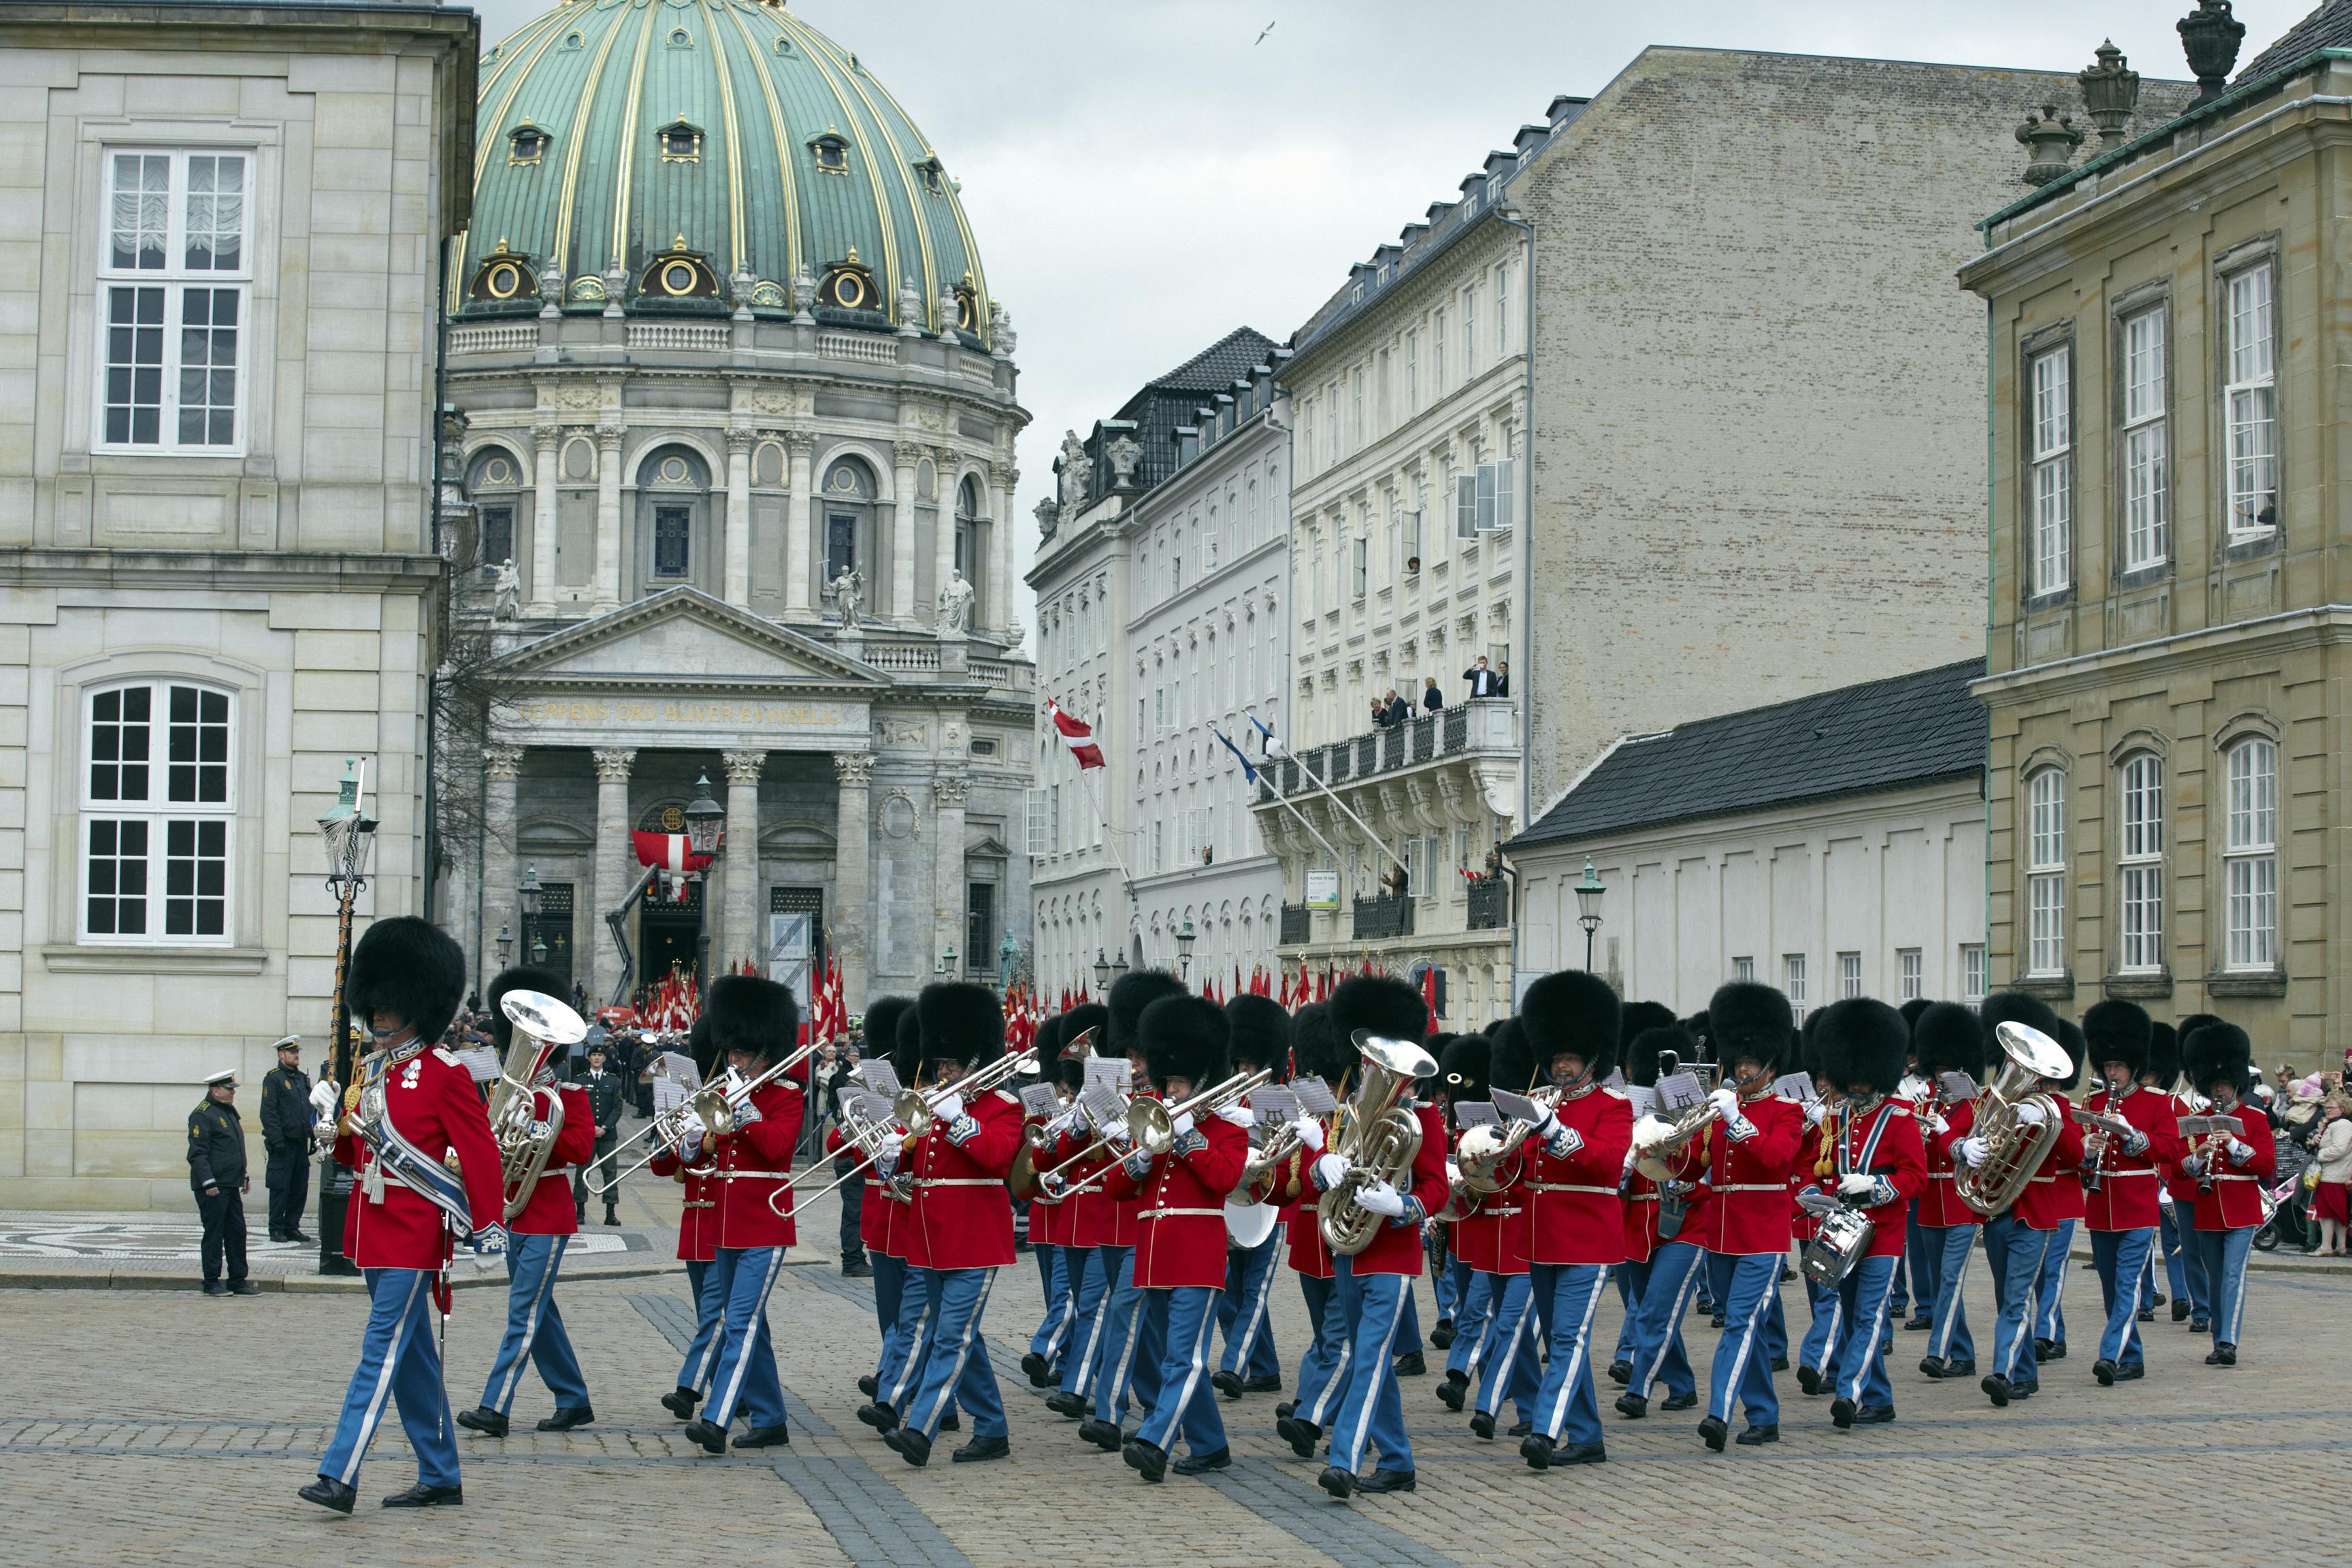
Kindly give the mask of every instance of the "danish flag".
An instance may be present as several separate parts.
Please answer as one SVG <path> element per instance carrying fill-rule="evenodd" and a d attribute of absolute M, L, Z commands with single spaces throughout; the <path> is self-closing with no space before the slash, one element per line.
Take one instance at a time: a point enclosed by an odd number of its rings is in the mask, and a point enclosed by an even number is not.
<path fill-rule="evenodd" d="M 1066 713 L 1049 699 L 1048 711 L 1056 728 L 1064 738 L 1081 770 L 1106 767 L 1106 760 L 1088 725 Z"/>

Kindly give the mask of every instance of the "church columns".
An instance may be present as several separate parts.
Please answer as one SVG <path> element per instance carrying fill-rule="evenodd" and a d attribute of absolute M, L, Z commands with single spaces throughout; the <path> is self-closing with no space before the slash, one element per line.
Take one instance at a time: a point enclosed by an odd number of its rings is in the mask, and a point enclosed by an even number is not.
<path fill-rule="evenodd" d="M 621 458 L 624 426 L 607 424 L 597 426 L 598 460 L 598 502 L 595 540 L 594 610 L 600 612 L 618 607 L 621 580 Z"/>
<path fill-rule="evenodd" d="M 727 514 L 724 553 L 724 599 L 729 605 L 749 608 L 751 557 L 751 453 L 755 438 L 752 431 L 730 429 L 727 433 Z"/>
<path fill-rule="evenodd" d="M 962 779 L 934 779 L 933 788 L 937 808 L 935 826 L 935 906 L 932 952 L 935 956 L 944 953 L 948 945 L 963 939 L 965 821 L 969 784 Z M 976 955 L 966 954 L 963 958 L 969 965 Z"/>
<path fill-rule="evenodd" d="M 550 424 L 533 426 L 535 452 L 531 570 L 528 606 L 524 612 L 527 618 L 548 617 L 555 614 L 557 546 L 559 535 L 559 505 L 557 490 L 557 454 L 562 433 L 561 426 Z"/>
<path fill-rule="evenodd" d="M 936 477 L 934 519 L 935 547 L 933 603 L 936 620 L 944 620 L 936 613 L 946 603 L 946 591 L 954 564 L 956 529 L 956 467 L 960 456 L 950 447 L 941 447 L 931 451 Z M 973 576 L 981 575 L 976 561 L 973 564 Z"/>
<path fill-rule="evenodd" d="M 811 464 L 814 437 L 808 430 L 793 429 L 784 435 L 789 455 L 789 489 L 786 514 L 787 574 L 784 619 L 794 621 L 812 621 L 817 618 L 811 586 L 811 538 L 814 524 L 811 501 Z"/>
<path fill-rule="evenodd" d="M 871 896 L 869 872 L 869 791 L 874 758 L 866 753 L 836 752 L 832 755 L 838 783 L 834 905 L 832 915 L 834 952 L 841 968 L 843 1005 L 850 1012 L 862 1012 L 867 1000 L 867 913 Z"/>
<path fill-rule="evenodd" d="M 746 956 L 754 960 L 761 974 L 766 972 L 766 940 L 758 905 L 760 876 L 759 783 L 767 755 L 763 751 L 728 752 L 722 754 L 727 782 L 724 863 L 726 869 L 724 920 L 719 931 L 725 947 L 713 954 L 716 967 L 731 970 L 734 962 Z"/>
<path fill-rule="evenodd" d="M 515 890 L 520 879 L 516 865 L 519 834 L 517 816 L 518 775 L 523 750 L 516 746 L 494 744 L 484 747 L 483 756 L 486 783 L 480 873 L 482 877 L 481 924 L 477 951 L 478 963 L 495 963 L 495 936 L 502 927 L 512 933 L 522 963 L 529 963 L 528 942 L 519 928 Z"/>
<path fill-rule="evenodd" d="M 618 955 L 607 947 L 604 914 L 620 904 L 634 883 L 637 868 L 630 835 L 629 781 L 635 752 L 634 749 L 598 749 L 591 752 L 598 781 L 593 895 L 586 920 L 576 921 L 576 941 L 589 949 L 589 963 L 583 970 L 575 952 L 575 974 L 585 976 L 592 1006 L 601 1006 L 618 977 Z"/>
<path fill-rule="evenodd" d="M 898 626 L 914 625 L 915 588 L 915 472 L 924 448 L 913 442 L 901 440 L 894 444 L 894 501 L 891 616 Z"/>
<path fill-rule="evenodd" d="M 992 557 L 991 580 L 985 591 L 985 605 L 989 625 L 1000 630 L 1012 625 L 1014 572 L 1013 506 L 1017 470 L 1011 463 L 992 463 L 990 474 L 992 487 L 991 510 Z"/>

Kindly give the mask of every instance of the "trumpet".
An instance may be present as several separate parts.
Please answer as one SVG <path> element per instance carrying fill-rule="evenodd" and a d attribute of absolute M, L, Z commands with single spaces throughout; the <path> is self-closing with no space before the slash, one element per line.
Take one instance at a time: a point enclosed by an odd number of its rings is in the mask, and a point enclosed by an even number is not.
<path fill-rule="evenodd" d="M 1127 1138 L 1127 1121 L 1135 1102 L 1132 1097 L 1107 1086 L 1091 1086 L 1080 1094 L 1076 1119 L 1097 1135 L 1083 1148 L 1037 1177 L 1039 1187 L 1055 1201 L 1068 1194 L 1053 1192 L 1053 1183 L 1065 1177 L 1069 1169 L 1115 1147 L 1118 1142 Z"/>
<path fill-rule="evenodd" d="M 1172 1106 L 1154 1099 L 1139 1098 L 1130 1101 L 1121 1136 L 1130 1150 L 1156 1159 L 1171 1152 L 1177 1138 L 1172 1123 L 1181 1116 L 1192 1116 L 1196 1121 L 1236 1103 L 1273 1079 L 1271 1068 L 1239 1073 Z M 1107 1179 L 1116 1163 L 1112 1164 L 1053 1194 L 1057 1201 L 1080 1193 Z M 1110 1142 L 1107 1134 L 1096 1146 Z M 1047 1177 L 1039 1177 L 1041 1188 L 1046 1185 Z M 1059 1166 L 1047 1175 L 1057 1174 L 1064 1167 Z"/>
<path fill-rule="evenodd" d="M 655 1118 L 647 1128 L 621 1143 L 607 1160 L 616 1161 L 620 1150 L 629 1148 L 642 1140 L 652 1139 L 649 1151 L 600 1185 L 592 1176 L 583 1184 L 590 1193 L 601 1196 L 679 1141 L 697 1119 L 711 1135 L 723 1137 L 735 1131 L 739 1113 L 758 1091 L 803 1063 L 821 1047 L 815 1044 L 803 1047 L 747 1081 L 730 1068 L 725 1078 L 699 1087 L 687 1101 Z"/>
<path fill-rule="evenodd" d="M 1008 1055 L 950 1083 L 928 1091 L 912 1089 L 902 1090 L 892 1102 L 889 1120 L 859 1120 L 851 1142 L 860 1153 L 851 1169 L 810 1196 L 811 1203 L 859 1175 L 876 1162 L 884 1147 L 892 1142 L 919 1139 L 927 1133 L 935 1117 L 936 1106 L 951 1094 L 982 1094 L 1023 1072 L 1034 1061 L 1034 1045 L 1020 1052 Z M 801 1176 L 786 1181 L 770 1199 L 771 1207 L 781 1215 L 789 1211 L 776 1207 L 779 1200 L 794 1192 Z M 821 1167 L 812 1166 L 802 1176 L 813 1174 Z"/>
<path fill-rule="evenodd" d="M 1477 1125 L 1464 1131 L 1455 1151 L 1457 1194 L 1474 1197 L 1492 1195 L 1509 1184 L 1510 1178 L 1504 1174 L 1504 1168 L 1517 1152 L 1537 1124 L 1527 1121 L 1515 1119 L 1507 1123 Z M 1533 1103 L 1549 1110 L 1558 1106 L 1562 1090 L 1548 1085 L 1527 1096 Z"/>
<path fill-rule="evenodd" d="M 1722 1116 L 1712 1098 L 1707 1100 L 1685 1111 L 1678 1120 L 1671 1123 L 1655 1115 L 1644 1115 L 1633 1128 L 1631 1148 L 1633 1170 L 1648 1179 L 1662 1185 L 1674 1176 L 1665 1161 Z M 1773 1075 L 1767 1070 L 1734 1086 L 1742 1104 L 1769 1093 Z"/>

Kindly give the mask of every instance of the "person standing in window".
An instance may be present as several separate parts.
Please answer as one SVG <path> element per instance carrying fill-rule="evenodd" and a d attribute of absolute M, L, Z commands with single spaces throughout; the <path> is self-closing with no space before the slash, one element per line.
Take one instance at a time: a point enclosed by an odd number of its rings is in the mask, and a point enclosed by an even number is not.
<path fill-rule="evenodd" d="M 1500 698 L 1507 698 L 1510 695 L 1509 683 L 1509 668 L 1507 660 L 1498 661 L 1492 695 Z"/>
<path fill-rule="evenodd" d="M 1497 695 L 1495 672 L 1489 668 L 1486 656 L 1479 656 L 1472 667 L 1464 672 L 1463 678 L 1468 685 L 1467 696 L 1473 700 Z"/>
<path fill-rule="evenodd" d="M 247 1278 L 247 1235 L 241 1199 L 250 1187 L 244 1130 L 235 1104 L 236 1074 L 226 1069 L 205 1079 L 205 1098 L 190 1114 L 187 1158 L 193 1188 L 204 1224 L 202 1252 L 205 1293 L 208 1296 L 259 1294 Z M 221 1281 L 225 1256 L 228 1278 L 226 1285 Z"/>
<path fill-rule="evenodd" d="M 1427 711 L 1433 712 L 1441 710 L 1444 706 L 1441 690 L 1434 677 L 1425 677 L 1423 705 Z"/>

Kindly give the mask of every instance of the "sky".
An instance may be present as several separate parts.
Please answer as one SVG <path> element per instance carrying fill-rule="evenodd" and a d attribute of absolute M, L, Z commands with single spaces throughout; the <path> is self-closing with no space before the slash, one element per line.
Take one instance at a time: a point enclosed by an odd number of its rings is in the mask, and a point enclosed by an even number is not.
<path fill-rule="evenodd" d="M 2189 78 L 2174 24 L 2192 0 L 2053 5 L 2048 0 L 793 0 L 793 12 L 858 55 L 913 117 L 956 179 L 989 276 L 1017 331 L 1021 401 L 1034 417 L 1020 442 L 1016 559 L 1025 571 L 1035 540 L 1032 507 L 1052 486 L 1051 462 L 1064 432 L 1110 416 L 1136 388 L 1242 324 L 1285 341 L 1363 258 L 1440 199 L 1560 93 L 1591 96 L 1649 45 L 1728 47 L 2077 71 L 2109 37 L 2145 77 Z M 2318 0 L 2237 0 L 2247 62 Z M 546 8 L 541 0 L 476 0 L 486 47 Z"/>

